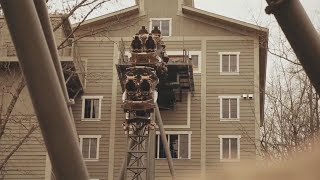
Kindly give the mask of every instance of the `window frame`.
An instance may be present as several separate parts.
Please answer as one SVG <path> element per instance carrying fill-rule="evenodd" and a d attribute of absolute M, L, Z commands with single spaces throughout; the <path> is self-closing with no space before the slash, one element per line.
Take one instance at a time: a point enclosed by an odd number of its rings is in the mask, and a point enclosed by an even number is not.
<path fill-rule="evenodd" d="M 240 121 L 240 100 L 241 96 L 237 95 L 224 95 L 217 97 L 219 98 L 220 110 L 220 121 Z M 237 99 L 237 118 L 223 118 L 223 113 L 222 100 L 224 99 Z M 230 114 L 230 105 L 229 103 L 229 116 Z"/>
<path fill-rule="evenodd" d="M 219 135 L 218 137 L 220 140 L 220 161 L 223 162 L 239 162 L 240 160 L 240 143 L 241 135 Z M 237 140 L 237 158 L 233 159 L 227 159 L 223 158 L 223 139 L 230 139 L 232 138 L 236 138 Z M 230 157 L 231 149 L 231 145 L 229 140 L 229 155 Z"/>
<path fill-rule="evenodd" d="M 84 138 L 89 138 L 93 139 L 95 138 L 97 139 L 97 143 L 96 158 L 85 158 L 82 156 L 85 162 L 86 161 L 98 161 L 99 159 L 99 153 L 100 143 L 101 135 L 79 135 L 80 143 L 79 142 L 80 146 L 80 150 L 82 155 L 83 141 Z"/>
<path fill-rule="evenodd" d="M 188 158 L 179 158 L 179 155 L 178 158 L 173 158 L 171 159 L 178 160 L 190 160 L 191 158 L 191 139 L 192 131 L 165 131 L 166 135 L 178 135 L 178 154 L 180 153 L 180 137 L 179 135 L 188 135 Z M 156 138 L 157 140 L 156 148 L 157 146 L 156 152 L 157 150 L 155 159 L 159 160 L 163 159 L 167 159 L 165 158 L 159 158 L 159 156 L 160 148 L 159 150 L 160 144 L 160 138 Z M 160 137 L 160 133 L 158 130 L 156 133 L 156 137 L 158 135 Z M 169 137 L 168 139 L 170 139 Z M 168 142 L 169 144 L 169 141 Z"/>
<path fill-rule="evenodd" d="M 164 37 L 168 37 L 172 36 L 172 18 L 150 18 L 149 27 L 149 29 L 150 33 L 153 28 L 152 23 L 153 20 L 159 20 L 160 22 L 160 31 L 162 31 L 161 26 L 161 21 L 168 20 L 169 20 L 169 35 L 167 36 L 161 35 Z"/>
<path fill-rule="evenodd" d="M 101 109 L 103 96 L 82 96 L 82 108 L 81 121 L 100 121 L 101 119 Z M 85 115 L 85 100 L 88 99 L 99 99 L 99 110 L 98 117 L 96 118 L 85 118 L 84 113 Z"/>
<path fill-rule="evenodd" d="M 239 65 L 240 53 L 240 52 L 220 52 L 218 53 L 220 57 L 220 75 L 239 75 L 240 71 L 239 70 L 240 63 Z M 236 55 L 237 57 L 237 71 L 235 72 L 223 72 L 222 69 L 222 59 L 223 55 L 232 55 Z M 230 62 L 229 64 L 229 70 L 230 68 Z M 230 60 L 230 56 L 229 56 L 229 60 Z"/>

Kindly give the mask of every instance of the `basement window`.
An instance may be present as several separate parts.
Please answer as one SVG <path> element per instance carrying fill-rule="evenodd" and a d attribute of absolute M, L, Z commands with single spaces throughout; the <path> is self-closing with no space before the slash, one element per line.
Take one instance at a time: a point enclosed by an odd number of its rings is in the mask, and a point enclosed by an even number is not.
<path fill-rule="evenodd" d="M 83 96 L 82 99 L 82 120 L 87 121 L 99 121 L 101 118 L 101 112 L 102 96 Z"/>
<path fill-rule="evenodd" d="M 149 29 L 150 33 L 152 29 L 156 26 L 158 26 L 162 34 L 162 36 L 171 36 L 172 26 L 172 19 L 170 18 L 150 18 L 150 31 Z"/>
<path fill-rule="evenodd" d="M 177 131 L 175 132 L 167 132 L 166 137 L 168 142 L 171 155 L 173 159 L 191 159 L 191 132 L 181 132 Z M 161 133 L 157 132 L 156 137 L 156 150 L 155 154 L 157 159 L 162 159 L 166 158 L 165 151 L 161 138 L 160 134 Z"/>
<path fill-rule="evenodd" d="M 80 141 L 80 149 L 82 153 L 83 158 L 87 161 L 91 161 L 94 160 L 94 161 L 99 159 L 99 147 L 101 135 L 79 135 Z"/>

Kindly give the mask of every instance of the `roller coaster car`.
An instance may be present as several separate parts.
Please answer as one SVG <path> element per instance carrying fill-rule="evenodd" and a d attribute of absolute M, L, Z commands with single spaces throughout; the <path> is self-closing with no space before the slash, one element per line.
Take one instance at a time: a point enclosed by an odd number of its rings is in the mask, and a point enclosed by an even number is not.
<path fill-rule="evenodd" d="M 142 111 L 151 112 L 155 106 L 155 103 L 157 99 L 157 91 L 155 91 L 155 89 L 158 83 L 158 79 L 153 71 L 153 68 L 145 67 L 132 67 L 128 68 L 127 74 L 126 72 L 125 89 L 122 99 L 123 99 L 123 104 L 122 106 L 125 112 L 138 111 Z"/>
<path fill-rule="evenodd" d="M 133 39 L 131 43 L 131 48 L 132 56 L 129 61 L 131 63 L 134 65 L 156 64 L 156 63 L 161 61 L 161 59 L 159 56 L 160 52 L 162 52 L 163 46 L 162 47 L 163 42 L 162 42 L 160 37 L 159 36 L 155 36 L 151 34 L 136 34 Z"/>

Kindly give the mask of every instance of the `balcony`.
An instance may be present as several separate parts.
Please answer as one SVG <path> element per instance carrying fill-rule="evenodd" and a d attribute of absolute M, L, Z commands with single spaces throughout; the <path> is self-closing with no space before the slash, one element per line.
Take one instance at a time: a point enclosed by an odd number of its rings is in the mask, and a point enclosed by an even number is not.
<path fill-rule="evenodd" d="M 58 50 L 59 58 L 60 59 L 66 84 L 68 91 L 69 96 L 72 100 L 73 99 L 82 93 L 85 85 L 86 69 L 86 62 L 82 61 L 77 51 L 77 43 L 72 43 L 72 44 L 62 49 Z M 5 63 L 14 64 L 18 63 L 18 59 L 16 55 L 16 51 L 12 42 L 7 40 L 4 38 L 2 38 L 0 51 L 0 63 Z"/>

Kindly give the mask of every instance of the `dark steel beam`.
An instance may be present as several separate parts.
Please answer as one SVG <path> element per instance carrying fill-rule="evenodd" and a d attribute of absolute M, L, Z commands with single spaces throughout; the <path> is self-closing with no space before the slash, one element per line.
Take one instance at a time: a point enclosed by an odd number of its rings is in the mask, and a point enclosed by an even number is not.
<path fill-rule="evenodd" d="M 68 81 L 65 81 L 63 73 L 63 71 L 57 48 L 55 41 L 55 36 L 54 38 L 53 30 L 49 15 L 45 1 L 46 0 L 33 0 L 36 8 L 37 12 L 46 40 L 50 53 L 56 72 L 58 76 L 59 80 L 65 100 L 68 106 L 68 108 L 71 118 L 72 128 L 73 132 L 76 137 L 78 136 L 75 125 L 71 106 L 72 102 L 70 102 L 70 101 L 66 85 Z"/>
<path fill-rule="evenodd" d="M 56 178 L 60 180 L 64 179 L 77 180 L 88 180 L 89 178 L 78 144 L 78 138 L 74 134 L 69 112 L 57 73 L 53 63 L 49 48 L 36 10 L 35 5 L 33 0 L 0 0 L 1 5 L 3 9 L 10 33 L 16 49 L 21 68 L 25 78 L 29 92 L 48 152 Z"/>
<path fill-rule="evenodd" d="M 163 145 L 169 168 L 172 178 L 172 180 L 175 180 L 175 171 L 173 163 L 173 160 L 170 152 L 169 145 L 167 140 L 163 123 L 159 108 L 158 104 L 156 103 L 155 109 L 156 121 L 157 124 L 159 128 L 161 140 L 162 140 Z"/>
<path fill-rule="evenodd" d="M 311 82 L 315 88 L 318 94 L 320 94 L 320 39 L 319 34 L 314 27 L 299 0 L 266 0 L 269 5 L 266 9 L 267 14 L 273 13 L 278 22 L 295 53 L 303 67 Z"/>
<path fill-rule="evenodd" d="M 156 152 L 155 146 L 156 132 L 155 127 L 153 128 L 149 128 L 151 127 L 149 124 L 148 135 L 148 146 L 147 165 L 147 179 L 150 180 L 155 180 L 155 150 Z M 151 124 L 155 124 L 155 115 L 153 112 L 151 115 Z"/>

